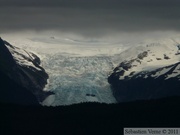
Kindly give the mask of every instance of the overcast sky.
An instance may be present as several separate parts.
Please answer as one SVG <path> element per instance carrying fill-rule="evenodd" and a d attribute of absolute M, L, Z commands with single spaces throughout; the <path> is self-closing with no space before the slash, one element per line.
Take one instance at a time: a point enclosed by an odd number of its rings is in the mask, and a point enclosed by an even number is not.
<path fill-rule="evenodd" d="M 38 31 L 49 30 L 55 30 L 63 32 L 68 32 L 77 34 L 82 35 L 86 37 L 99 37 L 113 33 L 132 32 L 130 33 L 137 32 L 162 31 L 180 31 L 180 0 L 29 0 L 0 0 L 0 32 L 8 32 L 26 30 L 34 30 Z"/>

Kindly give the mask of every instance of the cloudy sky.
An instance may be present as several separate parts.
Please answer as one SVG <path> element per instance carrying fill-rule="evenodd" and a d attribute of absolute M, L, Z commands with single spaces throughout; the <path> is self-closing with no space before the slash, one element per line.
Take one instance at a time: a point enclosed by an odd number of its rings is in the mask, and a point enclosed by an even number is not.
<path fill-rule="evenodd" d="M 0 32 L 10 32 L 26 30 L 42 31 L 51 30 L 62 31 L 60 32 L 78 34 L 87 37 L 100 37 L 116 33 L 129 33 L 161 31 L 161 32 L 168 31 L 180 31 L 180 0 L 29 0 L 31 1 L 23 0 L 0 0 Z"/>

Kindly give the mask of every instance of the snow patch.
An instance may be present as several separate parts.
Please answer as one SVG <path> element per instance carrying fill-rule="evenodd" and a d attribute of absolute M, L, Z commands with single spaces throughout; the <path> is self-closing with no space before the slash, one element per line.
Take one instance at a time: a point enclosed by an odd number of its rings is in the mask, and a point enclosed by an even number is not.
<path fill-rule="evenodd" d="M 40 71 L 43 69 L 39 69 L 41 68 L 35 66 L 32 61 L 33 61 L 34 58 L 31 53 L 29 53 L 23 49 L 21 49 L 16 47 L 12 48 L 11 47 L 7 45 L 8 46 L 6 46 L 11 53 L 13 57 L 17 64 L 24 66 L 31 67 L 32 67 Z"/>
<path fill-rule="evenodd" d="M 167 73 L 171 68 L 164 68 L 160 71 L 156 72 L 156 74 L 155 75 L 151 75 L 151 77 L 153 77 L 157 78 L 162 75 Z"/>

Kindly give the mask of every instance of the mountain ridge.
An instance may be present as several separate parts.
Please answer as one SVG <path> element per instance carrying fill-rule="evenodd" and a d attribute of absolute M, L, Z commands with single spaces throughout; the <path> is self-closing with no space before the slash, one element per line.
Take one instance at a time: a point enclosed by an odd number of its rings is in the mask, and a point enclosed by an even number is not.
<path fill-rule="evenodd" d="M 40 65 L 40 61 L 39 57 L 32 53 L 14 46 L 9 43 L 8 42 L 1 39 L 0 40 L 0 60 L 1 62 L 0 71 L 4 73 L 10 79 L 16 82 L 16 83 L 24 88 L 24 90 L 28 90 L 34 94 L 39 102 L 42 102 L 47 96 L 53 94 L 50 92 L 44 92 L 43 89 L 47 83 L 48 75 L 45 71 Z M 17 95 L 16 95 L 17 97 L 19 96 Z M 11 94 L 13 93 L 8 93 Z"/>
<path fill-rule="evenodd" d="M 178 84 L 180 80 L 180 64 L 179 49 L 178 44 L 174 44 L 172 41 L 172 44 L 168 44 L 154 43 L 144 45 L 140 45 L 137 47 L 133 47 L 119 55 L 119 57 L 128 55 L 129 53 L 129 57 L 123 59 L 118 66 L 116 66 L 108 78 L 108 81 L 111 85 L 113 92 L 113 94 L 118 102 L 130 101 L 137 100 L 142 100 L 147 99 L 147 100 L 155 98 L 160 98 L 168 96 L 180 95 L 180 90 L 179 92 L 180 86 Z M 139 53 L 132 53 L 137 52 Z"/>

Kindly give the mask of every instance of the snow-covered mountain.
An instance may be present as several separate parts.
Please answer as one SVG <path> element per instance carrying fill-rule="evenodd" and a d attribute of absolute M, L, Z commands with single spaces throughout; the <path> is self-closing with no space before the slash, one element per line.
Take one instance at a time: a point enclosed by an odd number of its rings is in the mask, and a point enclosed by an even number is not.
<path fill-rule="evenodd" d="M 120 64 L 115 68 L 114 68 L 113 72 L 109 75 L 108 80 L 112 87 L 113 93 L 118 102 L 146 99 L 150 99 L 163 97 L 175 95 L 180 95 L 180 87 L 179 83 L 180 79 L 180 44 L 171 39 L 169 39 L 164 41 L 151 43 L 142 44 L 138 46 L 131 48 L 116 56 L 120 58 Z"/>
<path fill-rule="evenodd" d="M 14 39 L 11 35 L 8 40 L 12 41 L 17 47 L 11 45 L 4 41 L 13 58 L 20 67 L 27 68 L 40 73 L 44 72 L 44 68 L 49 76 L 48 83 L 45 87 L 40 86 L 41 88 L 41 92 L 46 93 L 41 100 L 43 105 L 51 105 L 55 106 L 60 105 L 65 105 L 84 102 L 93 102 L 114 103 L 124 101 L 129 101 L 141 99 L 147 99 L 156 98 L 174 95 L 179 95 L 179 81 L 180 41 L 177 39 L 151 40 L 138 43 L 120 44 L 114 44 L 110 45 L 100 41 L 91 43 L 84 41 L 66 39 L 55 37 L 30 37 L 22 40 L 18 39 Z M 45 85 L 47 77 L 43 78 L 43 86 Z"/>
<path fill-rule="evenodd" d="M 39 102 L 41 102 L 48 96 L 52 94 L 51 92 L 47 92 L 43 91 L 43 89 L 47 83 L 48 75 L 45 71 L 40 65 L 41 62 L 38 56 L 33 53 L 27 51 L 14 46 L 7 42 L 1 39 L 0 40 L 0 62 L 0 71 L 7 75 L 7 76 L 21 86 L 30 91 L 35 95 Z M 13 93 L 8 93 L 11 94 Z"/>

